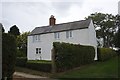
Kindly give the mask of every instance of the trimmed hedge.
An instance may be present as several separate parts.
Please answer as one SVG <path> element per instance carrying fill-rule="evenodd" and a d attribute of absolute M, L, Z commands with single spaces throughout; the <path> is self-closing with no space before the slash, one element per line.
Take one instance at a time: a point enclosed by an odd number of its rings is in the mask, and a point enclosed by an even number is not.
<path fill-rule="evenodd" d="M 107 60 L 112 57 L 118 54 L 113 50 L 109 48 L 98 48 L 97 52 L 98 50 L 98 61 L 103 61 Z"/>
<path fill-rule="evenodd" d="M 17 57 L 16 60 L 16 66 L 25 67 L 26 66 L 27 58 L 25 57 Z"/>
<path fill-rule="evenodd" d="M 18 57 L 16 61 L 16 66 L 18 66 L 27 68 L 40 71 L 47 72 L 51 72 L 51 61 L 37 60 L 33 60 L 27 61 L 27 58 L 25 57 Z"/>
<path fill-rule="evenodd" d="M 31 61 L 33 62 L 29 61 L 26 63 L 26 67 L 31 69 L 45 72 L 51 72 L 51 63 L 49 62 L 36 63 L 36 61 L 34 62 L 35 61 Z"/>
<path fill-rule="evenodd" d="M 56 71 L 60 72 L 63 71 L 74 68 L 74 67 L 78 67 L 82 65 L 90 63 L 94 61 L 95 51 L 94 47 L 90 46 L 86 46 L 74 44 L 65 43 L 55 42 L 53 43 L 54 49 L 53 47 L 55 59 Z"/>

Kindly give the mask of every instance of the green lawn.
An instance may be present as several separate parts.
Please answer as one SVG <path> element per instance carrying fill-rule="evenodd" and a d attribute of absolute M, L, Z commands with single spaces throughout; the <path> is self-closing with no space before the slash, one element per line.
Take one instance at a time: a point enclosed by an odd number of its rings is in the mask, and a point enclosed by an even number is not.
<path fill-rule="evenodd" d="M 90 64 L 82 66 L 79 68 L 65 72 L 61 73 L 58 73 L 51 77 L 58 78 L 118 78 L 118 57 L 113 57 L 115 58 L 112 58 L 109 60 L 102 62 L 97 62 Z"/>
<path fill-rule="evenodd" d="M 30 60 L 26 62 L 31 63 L 46 63 L 51 64 L 51 61 L 45 60 Z"/>

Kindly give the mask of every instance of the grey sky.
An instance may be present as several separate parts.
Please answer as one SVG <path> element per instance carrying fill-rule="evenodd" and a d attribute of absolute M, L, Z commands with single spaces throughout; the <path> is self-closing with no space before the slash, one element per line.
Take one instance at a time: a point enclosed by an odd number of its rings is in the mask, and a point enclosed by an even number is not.
<path fill-rule="evenodd" d="M 11 26 L 15 24 L 16 25 L 19 27 L 20 31 L 21 32 L 30 31 L 36 27 L 41 26 L 45 26 L 49 24 L 48 18 L 49 20 L 50 15 L 54 15 L 56 19 L 56 23 L 63 23 L 72 21 L 81 20 L 83 19 L 92 13 L 97 12 L 107 13 L 115 15 L 118 13 L 118 1 L 120 0 L 65 0 L 67 1 L 61 0 L 57 1 L 57 0 L 23 0 L 2 0 L 2 2 L 0 4 L 0 21 L 3 24 L 6 31 L 7 32 Z"/>

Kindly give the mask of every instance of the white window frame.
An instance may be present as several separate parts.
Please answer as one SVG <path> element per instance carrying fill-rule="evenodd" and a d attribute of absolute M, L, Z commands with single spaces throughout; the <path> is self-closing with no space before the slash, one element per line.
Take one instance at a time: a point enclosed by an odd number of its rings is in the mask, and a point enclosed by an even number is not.
<path fill-rule="evenodd" d="M 74 36 L 73 35 L 72 31 L 66 31 L 66 38 L 70 38 Z"/>
<path fill-rule="evenodd" d="M 39 42 L 40 41 L 40 37 L 42 36 L 39 35 L 33 35 L 33 42 Z"/>
<path fill-rule="evenodd" d="M 54 35 L 55 40 L 56 39 L 60 39 L 60 32 L 55 32 Z"/>
<path fill-rule="evenodd" d="M 41 54 L 41 48 L 36 48 L 36 54 Z"/>

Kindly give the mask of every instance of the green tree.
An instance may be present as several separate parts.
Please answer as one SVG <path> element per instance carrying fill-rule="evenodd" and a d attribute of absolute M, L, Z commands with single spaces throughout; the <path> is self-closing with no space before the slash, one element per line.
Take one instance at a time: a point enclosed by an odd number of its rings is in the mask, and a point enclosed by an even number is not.
<path fill-rule="evenodd" d="M 7 32 L 15 36 L 16 38 L 19 34 L 20 36 L 20 33 L 18 27 L 15 25 L 14 25 L 9 29 L 11 30 Z"/>
<path fill-rule="evenodd" d="M 18 50 L 17 57 L 23 57 L 27 56 L 27 36 L 31 33 L 29 32 L 25 32 L 21 34 L 22 35 L 17 36 L 17 40 L 16 38 Z"/>
<path fill-rule="evenodd" d="M 2 27 L 2 33 L 6 32 L 5 31 L 4 27 L 3 27 L 2 23 L 0 23 L 0 27 Z"/>
<path fill-rule="evenodd" d="M 115 47 L 119 48 L 120 51 L 120 15 L 116 15 L 116 25 L 118 30 L 115 35 L 114 40 Z"/>
<path fill-rule="evenodd" d="M 10 34 L 6 33 L 3 33 L 2 38 L 2 76 L 3 80 L 4 80 L 4 76 L 5 77 L 12 79 L 12 76 L 15 70 L 15 66 L 16 54 L 16 41 L 14 36 Z"/>
<path fill-rule="evenodd" d="M 105 47 L 113 47 L 113 42 L 114 34 L 116 31 L 115 21 L 116 19 L 114 15 L 110 14 L 99 13 L 95 12 L 97 13 L 92 14 L 85 19 L 87 19 L 91 18 L 93 21 L 94 25 L 96 29 L 97 38 L 103 38 L 104 46 Z"/>

